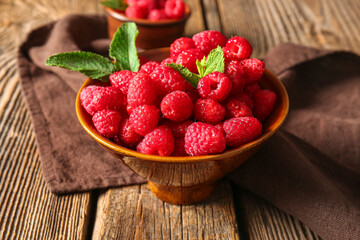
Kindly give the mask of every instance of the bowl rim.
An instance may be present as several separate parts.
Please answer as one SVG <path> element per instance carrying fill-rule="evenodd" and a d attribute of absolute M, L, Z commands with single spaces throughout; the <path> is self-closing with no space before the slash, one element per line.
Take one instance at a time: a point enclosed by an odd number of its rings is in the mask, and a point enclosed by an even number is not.
<path fill-rule="evenodd" d="M 109 7 L 105 7 L 106 13 L 110 16 L 118 20 L 125 22 L 134 22 L 138 25 L 142 25 L 150 27 L 163 26 L 176 24 L 185 22 L 190 16 L 191 14 L 191 9 L 188 5 L 188 4 L 184 2 L 185 4 L 185 11 L 183 17 L 182 17 L 178 19 L 167 19 L 155 21 L 153 21 L 146 19 L 128 18 L 125 14 L 118 10 Z"/>
<path fill-rule="evenodd" d="M 83 83 L 77 94 L 75 106 L 77 118 L 82 126 L 89 135 L 102 145 L 122 155 L 127 155 L 145 160 L 160 162 L 182 163 L 197 162 L 212 160 L 216 160 L 234 157 L 234 156 L 260 145 L 274 134 L 281 126 L 284 122 L 288 114 L 289 108 L 289 100 L 287 92 L 281 81 L 272 73 L 267 68 L 264 74 L 268 75 L 272 82 L 277 87 L 285 101 L 282 103 L 283 107 L 278 114 L 281 118 L 275 120 L 270 129 L 263 133 L 256 139 L 238 147 L 227 150 L 219 154 L 195 156 L 162 156 L 146 154 L 135 151 L 119 145 L 104 137 L 99 134 L 92 125 L 88 123 L 83 113 L 87 114 L 81 105 L 80 100 L 80 94 L 83 88 L 90 85 L 93 85 L 96 81 L 89 78 Z M 163 51 L 170 48 L 160 48 L 158 49 L 153 49 L 144 52 Z"/>

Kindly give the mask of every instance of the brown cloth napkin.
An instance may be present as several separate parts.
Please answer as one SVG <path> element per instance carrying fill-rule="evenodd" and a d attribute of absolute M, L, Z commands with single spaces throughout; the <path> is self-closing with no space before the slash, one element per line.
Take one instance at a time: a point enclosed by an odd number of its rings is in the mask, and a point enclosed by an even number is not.
<path fill-rule="evenodd" d="M 290 96 L 290 111 L 287 121 L 280 131 L 254 156 L 227 177 L 235 183 L 246 188 L 296 217 L 325 239 L 360 239 L 360 72 L 360 57 L 351 53 L 326 51 L 289 44 L 282 44 L 268 54 L 265 59 L 267 65 L 284 83 Z M 51 54 L 68 51 L 85 50 L 107 55 L 110 42 L 107 38 L 105 17 L 82 15 L 72 15 L 63 19 L 32 31 L 19 49 L 18 62 L 23 93 L 30 112 L 36 136 L 45 181 L 52 192 L 59 194 L 140 183 L 146 182 L 103 150 L 83 130 L 77 120 L 74 107 L 76 94 L 86 77 L 80 74 L 57 68 L 44 66 L 44 62 Z"/>

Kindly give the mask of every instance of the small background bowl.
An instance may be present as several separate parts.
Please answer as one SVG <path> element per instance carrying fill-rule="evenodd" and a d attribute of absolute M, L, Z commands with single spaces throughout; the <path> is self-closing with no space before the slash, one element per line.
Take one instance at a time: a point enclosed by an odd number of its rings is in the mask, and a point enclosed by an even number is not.
<path fill-rule="evenodd" d="M 185 13 L 183 17 L 179 19 L 169 19 L 156 21 L 152 21 L 145 19 L 137 19 L 129 18 L 122 12 L 113 9 L 108 7 L 104 8 L 106 9 L 108 25 L 108 34 L 110 39 L 112 39 L 114 34 L 121 25 L 126 22 L 136 22 L 139 32 L 136 41 L 136 46 L 140 48 L 147 49 L 157 48 L 169 46 L 172 42 L 183 35 L 185 24 L 189 17 L 190 17 L 191 11 L 188 5 L 185 3 Z"/>
<path fill-rule="evenodd" d="M 261 136 L 254 140 L 237 148 L 232 149 L 220 154 L 203 156 L 171 157 L 159 156 L 144 154 L 134 151 L 118 145 L 100 135 L 94 127 L 91 120 L 91 116 L 87 114 L 80 103 L 80 93 L 82 89 L 87 86 L 97 84 L 98 81 L 90 79 L 85 81 L 78 93 L 76 101 L 76 113 L 81 124 L 88 134 L 92 137 L 103 147 L 121 161 L 131 168 L 135 173 L 148 180 L 149 187 L 156 196 L 164 201 L 171 203 L 184 205 L 199 202 L 210 196 L 215 186 L 216 181 L 242 164 L 261 147 L 261 145 L 271 137 L 280 127 L 284 121 L 288 112 L 289 104 L 288 96 L 285 88 L 279 79 L 275 77 L 272 73 L 267 70 L 261 83 L 261 87 L 273 90 L 277 95 L 277 99 L 273 112 L 263 125 L 263 132 Z M 169 56 L 169 48 L 149 50 L 138 54 L 150 60 L 160 61 Z"/>

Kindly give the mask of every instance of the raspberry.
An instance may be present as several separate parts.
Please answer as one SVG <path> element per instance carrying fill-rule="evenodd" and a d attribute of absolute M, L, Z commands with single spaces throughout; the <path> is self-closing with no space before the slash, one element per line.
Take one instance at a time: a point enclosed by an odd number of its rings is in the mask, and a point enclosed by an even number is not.
<path fill-rule="evenodd" d="M 109 79 L 112 85 L 113 86 L 117 87 L 124 95 L 127 95 L 130 82 L 133 77 L 136 76 L 136 73 L 128 70 L 121 70 L 123 71 L 118 71 L 114 73 L 109 76 Z"/>
<path fill-rule="evenodd" d="M 148 73 L 146 74 L 151 74 L 154 69 L 160 65 L 158 62 L 154 61 L 150 61 L 141 66 L 141 67 L 139 71 L 139 72 Z"/>
<path fill-rule="evenodd" d="M 148 19 L 152 21 L 157 21 L 167 19 L 167 15 L 166 15 L 164 10 L 162 9 L 153 9 L 149 12 Z"/>
<path fill-rule="evenodd" d="M 176 62 L 176 59 L 174 59 L 170 57 L 166 58 L 165 59 L 161 61 L 161 65 L 164 65 Z"/>
<path fill-rule="evenodd" d="M 231 97 L 230 99 L 229 97 L 229 101 L 235 100 L 236 98 L 237 102 L 244 102 L 252 111 L 254 107 L 254 103 L 253 100 L 249 95 L 244 92 L 241 92 L 236 95 Z"/>
<path fill-rule="evenodd" d="M 254 139 L 260 135 L 262 130 L 262 125 L 256 118 L 252 117 L 240 117 L 238 118 L 232 118 L 224 122 L 223 127 L 226 134 L 226 142 L 228 146 L 235 147 L 245 144 Z"/>
<path fill-rule="evenodd" d="M 190 85 L 185 92 L 187 93 L 192 100 L 193 104 L 197 103 L 196 102 L 200 97 L 199 93 L 198 93 L 197 89 L 196 89 Z"/>
<path fill-rule="evenodd" d="M 243 66 L 242 66 L 241 62 L 237 61 L 232 61 L 227 64 L 226 63 L 225 73 L 232 82 L 232 87 L 231 94 L 233 94 L 233 95 L 243 90 L 244 87 L 246 83 L 245 75 L 245 71 Z"/>
<path fill-rule="evenodd" d="M 144 57 L 140 56 L 138 57 L 140 62 L 140 66 L 141 66 L 148 62 L 148 60 Z"/>
<path fill-rule="evenodd" d="M 232 86 L 232 84 L 228 77 L 223 73 L 217 72 L 213 72 L 200 79 L 197 88 L 201 97 L 204 98 L 209 98 L 213 99 L 217 101 L 221 101 L 225 99 L 231 90 Z"/>
<path fill-rule="evenodd" d="M 125 15 L 130 18 L 142 19 L 146 19 L 148 15 L 148 10 L 147 8 L 136 5 L 131 5 L 127 7 L 125 11 Z"/>
<path fill-rule="evenodd" d="M 186 81 L 181 75 L 178 71 L 175 70 L 170 67 L 162 65 L 161 65 L 154 69 L 154 70 L 150 75 L 152 81 L 156 87 L 158 94 L 162 96 L 177 90 L 184 91 L 186 87 Z"/>
<path fill-rule="evenodd" d="M 177 138 L 176 140 L 175 138 L 174 150 L 172 154 L 170 155 L 175 156 L 186 156 L 188 155 L 185 150 L 185 142 L 184 138 Z"/>
<path fill-rule="evenodd" d="M 186 120 L 188 121 L 180 122 L 181 123 L 177 122 L 168 121 L 164 124 L 166 125 L 171 129 L 172 133 L 175 138 L 184 138 L 185 136 L 186 131 L 189 125 L 190 125 L 194 122 L 190 120 Z"/>
<path fill-rule="evenodd" d="M 185 136 L 185 149 L 188 154 L 193 156 L 211 154 L 220 153 L 224 151 L 226 146 L 226 140 L 223 131 L 210 124 L 199 122 L 195 122 L 190 125 L 187 130 Z"/>
<path fill-rule="evenodd" d="M 224 107 L 213 99 L 199 99 L 194 106 L 194 109 L 195 117 L 198 121 L 210 123 L 214 124 L 218 123 L 224 119 L 225 115 L 226 112 Z"/>
<path fill-rule="evenodd" d="M 259 87 L 258 83 L 252 83 L 254 84 L 247 85 L 245 88 L 245 93 L 249 95 L 249 96 L 253 96 L 256 92 L 260 90 L 260 85 Z"/>
<path fill-rule="evenodd" d="M 183 121 L 187 119 L 192 115 L 193 105 L 191 98 L 184 92 L 182 91 L 175 91 L 166 95 L 163 99 L 160 106 L 161 106 L 161 112 L 163 113 L 164 117 L 173 121 L 179 122 Z"/>
<path fill-rule="evenodd" d="M 250 116 L 251 117 L 253 116 L 252 112 L 250 108 L 246 103 L 238 99 L 230 99 L 226 105 L 227 118 L 242 117 Z"/>
<path fill-rule="evenodd" d="M 193 35 L 192 39 L 194 40 L 196 47 L 200 49 L 207 55 L 210 51 L 218 46 L 223 47 L 225 46 L 227 39 L 224 35 L 217 31 L 211 30 L 207 30 L 209 31 L 204 31 Z"/>
<path fill-rule="evenodd" d="M 170 130 L 167 126 L 163 125 L 156 128 L 145 136 L 143 140 L 139 143 L 137 147 L 137 151 L 143 153 L 164 156 L 169 156 L 174 150 L 174 138 Z"/>
<path fill-rule="evenodd" d="M 170 45 L 170 53 L 172 58 L 177 58 L 178 55 L 184 51 L 187 50 L 196 48 L 195 44 L 192 38 L 182 37 L 177 39 Z"/>
<path fill-rule="evenodd" d="M 109 109 L 113 110 L 120 111 L 125 101 L 125 98 L 121 91 L 115 87 L 89 86 L 81 90 L 80 98 L 81 104 L 87 112 L 92 116 L 97 112 L 105 109 Z"/>
<path fill-rule="evenodd" d="M 227 62 L 229 62 L 233 60 L 241 61 L 250 57 L 252 53 L 252 47 L 250 43 L 244 38 L 236 36 L 234 37 L 229 39 L 223 49 L 226 63 Z"/>
<path fill-rule="evenodd" d="M 121 116 L 119 112 L 112 110 L 105 109 L 100 111 L 96 112 L 92 118 L 95 127 L 100 134 L 105 137 L 110 138 L 111 138 L 118 134 L 121 120 Z"/>
<path fill-rule="evenodd" d="M 184 15 L 185 11 L 185 5 L 183 1 L 181 0 L 167 0 L 164 7 L 165 13 L 169 18 L 180 18 Z"/>
<path fill-rule="evenodd" d="M 241 61 L 241 63 L 244 67 L 246 76 L 247 84 L 251 84 L 260 81 L 261 78 L 265 71 L 265 63 L 262 61 L 258 59 L 252 58 L 254 59 L 246 59 Z"/>
<path fill-rule="evenodd" d="M 136 146 L 142 139 L 143 137 L 135 132 L 135 131 L 132 125 L 129 121 L 129 118 L 125 118 L 127 119 L 122 120 L 120 124 L 120 128 L 119 133 L 116 137 L 115 135 L 114 141 L 118 144 L 131 148 Z"/>
<path fill-rule="evenodd" d="M 159 109 L 158 109 L 153 105 L 141 105 L 134 109 L 131 113 L 129 117 L 129 123 L 132 125 L 135 132 L 142 136 L 144 136 L 155 128 L 157 127 L 160 116 L 159 113 Z"/>
<path fill-rule="evenodd" d="M 263 121 L 269 116 L 273 109 L 276 101 L 276 94 L 272 91 L 267 89 L 265 90 L 260 90 L 256 92 L 253 98 L 254 100 L 254 115 L 259 121 Z"/>
<path fill-rule="evenodd" d="M 197 67 L 196 64 L 196 60 L 200 60 L 199 61 L 205 56 L 205 54 L 202 50 L 198 49 L 188 49 L 190 50 L 186 50 L 179 54 L 176 60 L 176 63 L 182 65 L 187 68 L 192 72 L 194 73 L 198 73 Z"/>
<path fill-rule="evenodd" d="M 128 108 L 128 112 L 130 113 L 132 109 L 144 104 L 146 104 L 150 105 L 154 104 L 157 98 L 156 89 L 153 85 L 151 80 L 148 74 L 142 73 L 138 73 L 131 81 L 129 87 L 127 97 Z"/>

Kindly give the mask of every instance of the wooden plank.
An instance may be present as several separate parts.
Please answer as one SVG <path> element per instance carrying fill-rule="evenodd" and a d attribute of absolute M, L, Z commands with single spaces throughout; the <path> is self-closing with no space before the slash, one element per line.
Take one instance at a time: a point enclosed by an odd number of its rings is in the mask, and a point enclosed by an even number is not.
<path fill-rule="evenodd" d="M 98 1 L 75 1 L 69 0 L 57 2 L 43 0 L 39 1 L 3 0 L 0 4 L 1 16 L 0 21 L 0 139 L 1 143 L 0 150 L 1 159 L 0 164 L 0 239 L 82 239 L 86 237 L 91 205 L 91 194 L 87 193 L 58 196 L 52 194 L 48 191 L 44 182 L 34 135 L 29 115 L 20 91 L 19 78 L 16 66 L 16 49 L 30 29 L 59 18 L 69 13 L 80 12 L 97 12 Z"/>
<path fill-rule="evenodd" d="M 245 190 L 235 186 L 236 191 L 235 196 L 235 202 L 239 203 L 242 202 L 245 207 L 243 209 L 245 216 L 246 225 L 248 230 L 250 239 L 299 239 L 316 240 L 321 239 L 313 233 L 309 228 L 293 217 L 283 212 L 264 200 L 257 197 Z"/>
<path fill-rule="evenodd" d="M 204 30 L 205 28 L 205 24 L 204 20 L 205 20 L 202 13 L 202 9 L 201 0 L 184 0 L 189 6 L 191 9 L 191 15 L 187 23 L 186 24 L 185 31 L 184 35 L 190 37 L 200 31 Z"/>
<path fill-rule="evenodd" d="M 223 181 L 212 196 L 204 202 L 195 205 L 183 206 L 174 205 L 163 202 L 154 196 L 146 184 L 136 187 L 127 187 L 111 189 L 101 194 L 98 203 L 95 225 L 92 239 L 96 240 L 105 239 L 239 239 L 238 234 L 238 227 L 236 222 L 233 201 L 231 192 L 231 188 L 228 182 Z"/>

